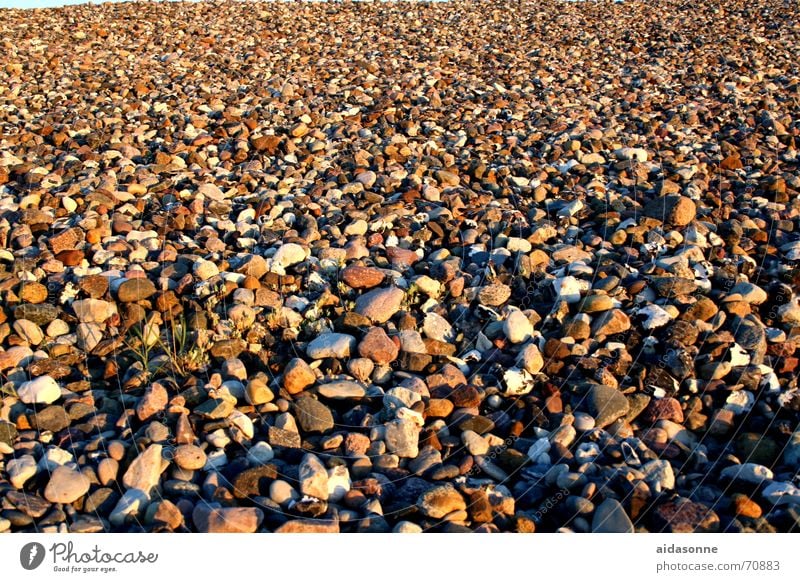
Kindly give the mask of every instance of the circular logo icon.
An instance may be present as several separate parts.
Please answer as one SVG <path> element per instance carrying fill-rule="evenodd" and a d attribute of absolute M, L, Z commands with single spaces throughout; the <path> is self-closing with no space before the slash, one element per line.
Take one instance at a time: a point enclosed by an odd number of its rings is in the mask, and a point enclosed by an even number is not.
<path fill-rule="evenodd" d="M 39 567 L 42 563 L 45 557 L 46 552 L 44 546 L 37 542 L 30 542 L 23 546 L 20 552 L 20 562 L 22 567 L 27 570 L 33 570 Z"/>

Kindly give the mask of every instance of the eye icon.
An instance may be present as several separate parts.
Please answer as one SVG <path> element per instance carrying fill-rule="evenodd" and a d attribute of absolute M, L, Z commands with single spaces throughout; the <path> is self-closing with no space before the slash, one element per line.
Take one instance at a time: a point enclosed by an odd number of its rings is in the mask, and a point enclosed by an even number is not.
<path fill-rule="evenodd" d="M 20 562 L 22 567 L 26 570 L 33 570 L 39 567 L 42 563 L 45 557 L 46 552 L 44 547 L 42 544 L 35 542 L 30 542 L 23 546 L 20 552 Z"/>

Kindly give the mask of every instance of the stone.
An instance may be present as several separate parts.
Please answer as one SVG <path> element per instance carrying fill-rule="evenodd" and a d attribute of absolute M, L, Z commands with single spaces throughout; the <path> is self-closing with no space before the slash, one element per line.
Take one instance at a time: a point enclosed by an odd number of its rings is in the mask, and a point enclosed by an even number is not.
<path fill-rule="evenodd" d="M 423 330 L 427 338 L 433 339 L 442 342 L 450 342 L 454 341 L 456 336 L 452 326 L 445 318 L 433 312 L 428 312 L 423 321 Z"/>
<path fill-rule="evenodd" d="M 352 483 L 347 466 L 339 465 L 328 470 L 328 501 L 334 503 L 339 503 L 351 489 Z"/>
<path fill-rule="evenodd" d="M 350 357 L 356 350 L 356 341 L 354 337 L 348 334 L 334 333 L 325 333 L 317 337 L 308 344 L 306 348 L 306 354 L 312 359 L 335 358 L 341 359 Z"/>
<path fill-rule="evenodd" d="M 50 478 L 44 492 L 44 497 L 52 503 L 58 503 L 69 504 L 75 502 L 86 494 L 89 490 L 91 483 L 88 477 L 77 471 L 65 466 L 59 466 L 52 471 Z"/>
<path fill-rule="evenodd" d="M 173 460 L 178 467 L 188 470 L 193 471 L 202 469 L 205 465 L 207 461 L 207 455 L 200 447 L 188 444 L 178 446 L 173 453 Z"/>
<path fill-rule="evenodd" d="M 46 286 L 36 282 L 26 282 L 21 285 L 19 292 L 19 298 L 24 302 L 32 304 L 37 304 L 44 303 L 47 299 L 49 294 Z"/>
<path fill-rule="evenodd" d="M 520 311 L 513 310 L 504 321 L 503 326 L 503 330 L 507 338 L 511 343 L 516 344 L 523 343 L 529 339 L 533 333 L 534 329 L 527 316 Z"/>
<path fill-rule="evenodd" d="M 744 463 L 740 465 L 733 465 L 725 468 L 720 472 L 721 477 L 733 480 L 738 480 L 750 483 L 759 484 L 764 481 L 771 481 L 774 477 L 773 472 L 765 466 L 754 463 Z"/>
<path fill-rule="evenodd" d="M 195 508 L 192 514 L 192 519 L 198 532 L 205 533 L 255 533 L 263 520 L 264 516 L 262 509 L 254 507 L 234 507 L 212 508 L 200 502 Z"/>
<path fill-rule="evenodd" d="M 29 346 L 13 346 L 4 351 L 0 351 L 0 370 L 5 370 L 29 363 L 29 362 L 33 355 L 33 352 Z"/>
<path fill-rule="evenodd" d="M 405 297 L 405 293 L 400 289 L 395 287 L 382 288 L 374 289 L 359 296 L 356 300 L 354 311 L 359 314 L 368 318 L 374 323 L 383 323 L 389 320 L 400 308 L 402 302 Z"/>
<path fill-rule="evenodd" d="M 39 326 L 35 323 L 29 320 L 23 319 L 17 319 L 12 326 L 15 333 L 27 343 L 36 346 L 42 343 L 44 339 L 44 334 Z"/>
<path fill-rule="evenodd" d="M 40 431 L 58 432 L 69 426 L 72 421 L 63 406 L 52 405 L 40 410 L 37 410 L 32 419 L 32 426 Z"/>
<path fill-rule="evenodd" d="M 329 495 L 328 484 L 328 474 L 326 469 L 317 456 L 310 454 L 306 454 L 303 458 L 299 466 L 299 482 L 300 490 L 302 494 L 322 500 L 327 500 Z"/>
<path fill-rule="evenodd" d="M 6 464 L 6 469 L 9 481 L 14 488 L 18 489 L 22 489 L 25 483 L 37 474 L 38 468 L 35 458 L 31 455 L 27 454 L 8 460 Z"/>
<path fill-rule="evenodd" d="M 79 346 L 86 352 L 90 352 L 99 344 L 103 337 L 103 328 L 100 324 L 94 323 L 79 323 L 76 329 L 76 334 Z"/>
<path fill-rule="evenodd" d="M 331 412 L 329 408 L 314 398 L 308 397 L 303 397 L 295 402 L 296 416 L 301 429 L 306 432 L 317 433 L 324 433 L 330 430 L 334 427 L 334 420 Z"/>
<path fill-rule="evenodd" d="M 313 369 L 303 360 L 299 358 L 293 358 L 287 365 L 284 370 L 283 383 L 284 388 L 291 394 L 297 394 L 316 383 L 316 376 Z M 348 354 L 352 343 L 348 340 L 342 340 L 347 342 L 347 348 Z M 314 349 L 324 350 L 322 346 Z M 327 347 L 324 349 L 332 349 Z"/>
<path fill-rule="evenodd" d="M 219 275 L 219 267 L 212 261 L 201 259 L 197 259 L 193 265 L 192 269 L 195 276 L 201 281 L 205 281 Z"/>
<path fill-rule="evenodd" d="M 169 400 L 169 396 L 165 387 L 160 382 L 153 382 L 145 391 L 136 406 L 136 413 L 138 418 L 143 421 L 149 419 L 165 410 Z"/>
<path fill-rule="evenodd" d="M 501 283 L 495 283 L 482 287 L 478 293 L 478 299 L 481 304 L 486 306 L 495 307 L 503 305 L 511 297 L 511 290 L 509 286 Z"/>
<path fill-rule="evenodd" d="M 379 365 L 385 365 L 390 363 L 396 359 L 399 353 L 399 348 L 389 337 L 383 329 L 379 327 L 371 327 L 364 336 L 364 337 L 358 345 L 358 352 L 362 357 L 367 358 Z"/>
<path fill-rule="evenodd" d="M 301 245 L 294 243 L 284 243 L 279 248 L 270 261 L 270 271 L 279 274 L 283 274 L 286 268 L 302 262 L 306 259 L 306 251 Z"/>
<path fill-rule="evenodd" d="M 579 406 L 594 417 L 597 428 L 603 428 L 609 425 L 618 419 L 625 416 L 629 409 L 629 403 L 627 399 L 620 391 L 612 387 L 598 384 L 592 384 L 588 388 L 584 397 L 580 402 Z"/>
<path fill-rule="evenodd" d="M 381 284 L 385 277 L 381 270 L 371 267 L 364 267 L 356 265 L 351 265 L 342 271 L 341 275 L 344 282 L 349 286 L 355 289 L 369 289 L 377 286 Z"/>
<path fill-rule="evenodd" d="M 272 448 L 268 443 L 262 441 L 254 444 L 247 452 L 247 458 L 251 465 L 263 465 L 269 462 L 273 459 L 275 454 Z"/>
<path fill-rule="evenodd" d="M 569 304 L 578 303 L 581 299 L 581 294 L 583 289 L 578 279 L 573 276 L 565 276 L 554 279 L 552 284 L 554 288 L 557 298 Z"/>
<path fill-rule="evenodd" d="M 233 479 L 232 490 L 235 498 L 240 499 L 252 499 L 255 497 L 266 495 L 271 489 L 271 485 L 278 476 L 278 472 L 276 466 L 269 464 L 254 467 L 244 470 Z"/>
<path fill-rule="evenodd" d="M 421 494 L 417 500 L 416 505 L 423 514 L 432 519 L 440 519 L 454 512 L 466 510 L 467 506 L 464 498 L 450 483 L 433 487 Z"/>
<path fill-rule="evenodd" d="M 50 404 L 61 398 L 61 389 L 57 382 L 50 376 L 45 375 L 29 381 L 23 382 L 17 390 L 17 395 L 22 402 L 28 404 Z"/>
<path fill-rule="evenodd" d="M 142 301 L 149 298 L 156 293 L 156 287 L 149 279 L 141 277 L 136 277 L 125 281 L 117 290 L 117 296 L 119 301 L 126 303 Z"/>
<path fill-rule="evenodd" d="M 123 477 L 122 482 L 126 488 L 138 490 L 147 495 L 158 485 L 160 476 L 162 471 L 162 446 L 159 444 L 151 444 L 131 462 Z"/>
<path fill-rule="evenodd" d="M 320 384 L 317 389 L 317 393 L 325 398 L 338 400 L 341 399 L 358 399 L 363 398 L 366 394 L 366 390 L 362 385 L 351 381 L 344 380 Z"/>
<path fill-rule="evenodd" d="M 245 398 L 248 403 L 257 406 L 268 403 L 273 401 L 275 396 L 273 392 L 268 386 L 265 378 L 257 376 L 247 382 L 245 390 Z M 291 378 L 288 382 L 284 376 L 284 386 L 291 394 L 295 394 L 303 389 L 297 390 L 299 383 L 294 382 L 295 378 Z"/>
<path fill-rule="evenodd" d="M 340 533 L 338 522 L 329 522 L 313 520 L 294 519 L 286 522 L 275 530 L 275 533 L 312 533 L 316 534 L 321 533 Z"/>
<path fill-rule="evenodd" d="M 663 197 L 655 198 L 646 204 L 643 211 L 645 215 L 662 221 L 663 222 L 678 227 L 688 226 L 697 217 L 697 208 L 694 202 L 690 198 L 679 195 L 668 195 Z"/>
<path fill-rule="evenodd" d="M 102 323 L 117 314 L 117 308 L 114 303 L 98 299 L 83 299 L 81 300 L 76 300 L 72 302 L 72 307 L 78 320 L 83 323 Z"/>
<path fill-rule="evenodd" d="M 592 520 L 591 529 L 592 533 L 634 533 L 634 527 L 632 522 L 620 503 L 617 500 L 609 498 L 596 507 Z"/>
<path fill-rule="evenodd" d="M 628 315 L 618 309 L 612 309 L 599 315 L 592 321 L 591 328 L 592 333 L 596 336 L 607 336 L 622 333 L 630 329 L 631 323 Z"/>
<path fill-rule="evenodd" d="M 402 458 L 415 458 L 419 453 L 418 445 L 419 443 L 419 428 L 414 422 L 404 419 L 395 419 L 385 424 L 385 442 L 388 451 Z"/>
<path fill-rule="evenodd" d="M 685 499 L 679 499 L 675 501 L 670 501 L 659 506 L 654 511 L 653 519 L 655 531 L 666 533 L 714 533 L 719 530 L 720 522 L 716 513 L 705 505 Z"/>

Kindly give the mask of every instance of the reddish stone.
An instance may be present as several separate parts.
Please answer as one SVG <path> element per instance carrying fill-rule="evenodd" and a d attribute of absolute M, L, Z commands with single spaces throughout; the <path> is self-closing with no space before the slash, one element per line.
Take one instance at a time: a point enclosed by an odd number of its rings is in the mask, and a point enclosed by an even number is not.
<path fill-rule="evenodd" d="M 678 423 L 683 423 L 684 419 L 684 414 L 679 402 L 673 398 L 662 398 L 660 399 L 651 399 L 648 405 L 642 413 L 641 418 L 643 421 L 652 423 L 661 420 L 669 420 Z"/>
<path fill-rule="evenodd" d="M 342 271 L 341 276 L 345 283 L 349 286 L 355 289 L 365 289 L 378 286 L 384 280 L 384 274 L 377 268 L 352 265 Z"/>
<path fill-rule="evenodd" d="M 467 380 L 463 373 L 458 368 L 451 364 L 447 364 L 442 367 L 440 372 L 431 375 L 427 377 L 427 386 L 432 390 L 442 386 L 453 388 L 455 388 L 462 384 L 466 384 Z"/>
<path fill-rule="evenodd" d="M 410 266 L 419 261 L 420 257 L 413 251 L 397 247 L 387 247 L 386 253 L 393 266 L 398 267 L 405 267 Z"/>
<path fill-rule="evenodd" d="M 705 505 L 684 499 L 674 500 L 661 505 L 654 511 L 653 519 L 656 532 L 681 533 L 712 533 L 718 531 L 720 523 L 717 514 Z"/>
<path fill-rule="evenodd" d="M 63 231 L 49 238 L 49 242 L 53 253 L 57 255 L 64 251 L 77 249 L 80 244 L 84 241 L 84 233 L 80 228 L 74 227 Z"/>
<path fill-rule="evenodd" d="M 372 327 L 366 334 L 358 346 L 359 354 L 363 357 L 371 360 L 380 365 L 385 365 L 395 360 L 399 354 L 399 350 L 397 346 L 381 327 Z"/>
<path fill-rule="evenodd" d="M 76 266 L 80 264 L 84 258 L 84 253 L 80 251 L 76 250 L 64 250 L 55 255 L 55 258 L 61 262 L 66 266 Z"/>

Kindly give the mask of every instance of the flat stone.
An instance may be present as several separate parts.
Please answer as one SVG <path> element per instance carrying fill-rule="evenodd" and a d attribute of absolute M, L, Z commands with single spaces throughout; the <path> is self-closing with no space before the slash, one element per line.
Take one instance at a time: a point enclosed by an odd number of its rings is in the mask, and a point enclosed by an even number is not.
<path fill-rule="evenodd" d="M 334 333 L 326 333 L 317 337 L 308 344 L 306 348 L 307 355 L 312 359 L 337 358 L 341 359 L 349 357 L 356 352 L 356 341 L 354 337 L 348 334 Z"/>
<path fill-rule="evenodd" d="M 366 389 L 361 385 L 355 382 L 344 380 L 320 384 L 317 389 L 317 393 L 321 396 L 331 399 L 358 399 L 363 398 L 366 394 Z"/>
<path fill-rule="evenodd" d="M 119 301 L 125 303 L 141 301 L 147 299 L 156 293 L 156 287 L 149 279 L 141 277 L 126 280 L 118 289 L 117 294 Z"/>
<path fill-rule="evenodd" d="M 207 455 L 200 447 L 188 444 L 178 446 L 173 453 L 173 460 L 177 466 L 183 469 L 194 471 L 202 469 L 205 465 L 207 461 Z"/>
<path fill-rule="evenodd" d="M 344 282 L 351 287 L 355 289 L 367 289 L 375 287 L 382 283 L 385 277 L 382 271 L 372 267 L 366 267 L 355 265 L 351 265 L 342 271 L 341 275 Z"/>

